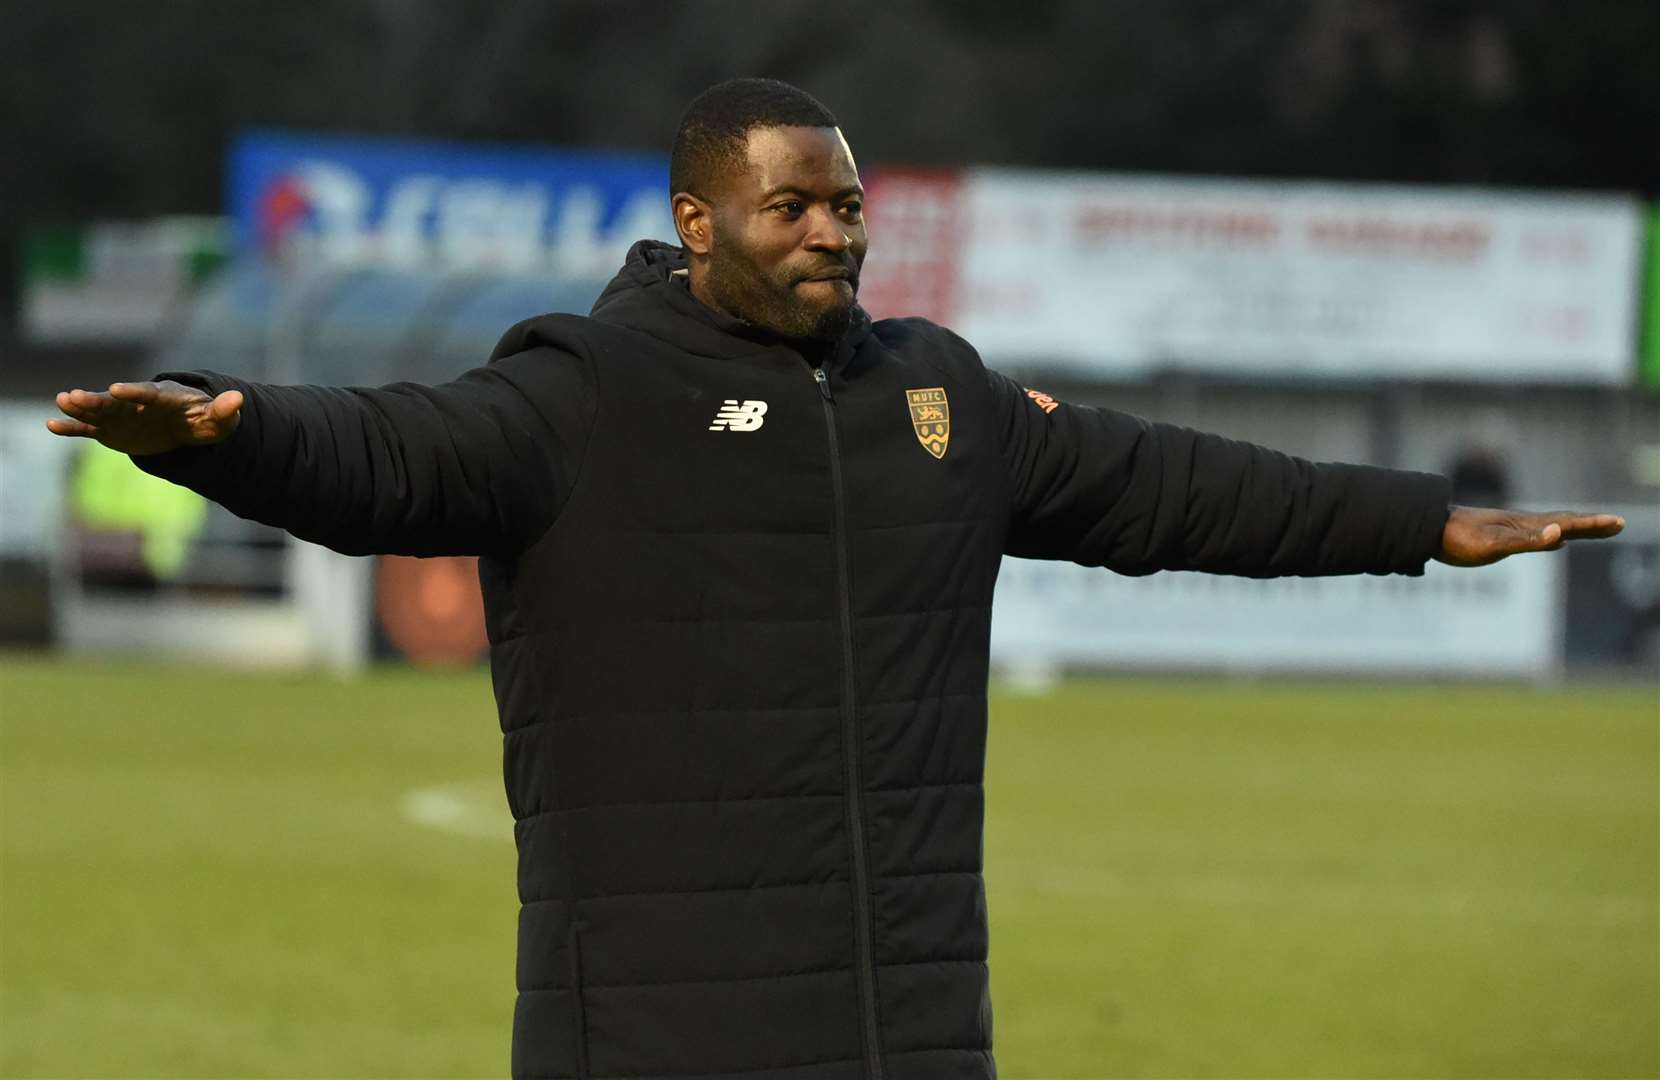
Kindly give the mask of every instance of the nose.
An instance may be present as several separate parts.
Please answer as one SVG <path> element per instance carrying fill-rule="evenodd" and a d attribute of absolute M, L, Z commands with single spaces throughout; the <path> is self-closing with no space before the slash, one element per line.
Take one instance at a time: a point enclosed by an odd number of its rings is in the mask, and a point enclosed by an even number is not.
<path fill-rule="evenodd" d="M 825 207 L 815 207 L 811 212 L 811 225 L 802 244 L 807 250 L 822 251 L 839 254 L 851 247 L 852 239 L 832 211 Z"/>

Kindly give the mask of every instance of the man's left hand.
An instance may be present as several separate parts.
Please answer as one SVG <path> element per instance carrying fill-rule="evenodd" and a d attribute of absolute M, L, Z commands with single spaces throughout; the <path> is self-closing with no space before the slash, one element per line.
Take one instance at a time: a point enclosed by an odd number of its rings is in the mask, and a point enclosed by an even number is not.
<path fill-rule="evenodd" d="M 1598 539 L 1615 536 L 1624 528 L 1624 519 L 1613 514 L 1529 513 L 1508 510 L 1475 508 L 1454 505 L 1443 530 L 1441 551 L 1436 557 L 1439 562 L 1461 567 L 1483 566 L 1521 552 L 1556 550 L 1569 540 Z"/>

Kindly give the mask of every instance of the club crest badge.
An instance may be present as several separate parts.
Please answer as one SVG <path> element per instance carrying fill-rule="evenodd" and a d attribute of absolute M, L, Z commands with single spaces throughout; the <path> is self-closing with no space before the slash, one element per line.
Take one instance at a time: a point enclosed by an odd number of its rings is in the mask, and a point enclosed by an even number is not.
<path fill-rule="evenodd" d="M 936 459 L 942 459 L 946 452 L 950 434 L 950 420 L 948 399 L 943 387 L 914 389 L 905 391 L 914 430 L 922 447 Z"/>

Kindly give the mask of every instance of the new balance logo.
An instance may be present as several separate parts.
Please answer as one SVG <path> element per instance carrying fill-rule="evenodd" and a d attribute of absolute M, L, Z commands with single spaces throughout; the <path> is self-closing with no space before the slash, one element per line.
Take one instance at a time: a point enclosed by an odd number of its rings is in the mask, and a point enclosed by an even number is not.
<path fill-rule="evenodd" d="M 769 408 L 766 401 L 726 399 L 708 430 L 714 431 L 725 430 L 744 432 L 757 430 L 762 426 L 764 416 Z"/>

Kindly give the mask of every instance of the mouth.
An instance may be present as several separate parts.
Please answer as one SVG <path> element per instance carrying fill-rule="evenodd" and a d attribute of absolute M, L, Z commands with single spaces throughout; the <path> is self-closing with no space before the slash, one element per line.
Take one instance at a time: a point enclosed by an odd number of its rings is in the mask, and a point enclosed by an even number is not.
<path fill-rule="evenodd" d="M 851 286 L 856 282 L 848 271 L 841 269 L 835 269 L 818 273 L 803 279 L 803 282 L 827 282 L 838 281 L 845 282 Z"/>

